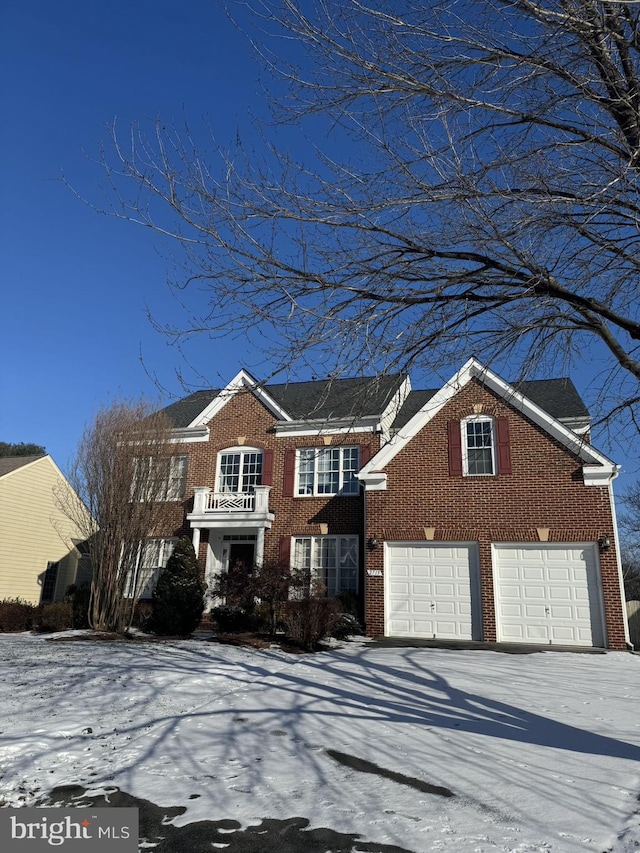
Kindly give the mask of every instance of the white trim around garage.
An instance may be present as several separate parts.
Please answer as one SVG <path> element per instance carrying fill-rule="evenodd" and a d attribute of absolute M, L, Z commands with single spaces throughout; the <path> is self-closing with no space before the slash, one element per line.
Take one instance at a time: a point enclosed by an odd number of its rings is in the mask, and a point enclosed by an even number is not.
<path fill-rule="evenodd" d="M 466 640 L 482 640 L 482 620 L 480 592 L 478 546 L 476 542 L 442 542 L 422 541 L 414 542 L 385 542 L 385 635 L 394 637 Z"/>
<path fill-rule="evenodd" d="M 604 607 L 598 549 L 596 543 L 493 543 L 492 548 L 495 598 L 497 642 L 504 642 L 593 647 L 606 647 Z"/>

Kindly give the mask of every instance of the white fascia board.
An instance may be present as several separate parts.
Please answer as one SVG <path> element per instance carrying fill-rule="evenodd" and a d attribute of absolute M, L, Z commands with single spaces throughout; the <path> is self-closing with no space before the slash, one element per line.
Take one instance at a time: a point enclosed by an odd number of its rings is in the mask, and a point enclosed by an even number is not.
<path fill-rule="evenodd" d="M 380 424 L 382 433 L 385 440 L 389 439 L 391 426 L 411 390 L 411 385 L 410 378 L 407 376 L 402 382 L 393 398 L 385 409 L 380 417 Z"/>
<path fill-rule="evenodd" d="M 357 476 L 364 485 L 366 491 L 385 491 L 387 488 L 387 476 L 386 472 L 378 471 L 371 471 L 365 474 L 361 471 Z"/>
<path fill-rule="evenodd" d="M 363 468 L 359 475 L 361 479 L 371 471 L 384 469 L 389 463 L 430 420 L 434 418 L 453 397 L 475 377 L 516 409 L 522 413 L 575 454 L 585 463 L 585 485 L 595 485 L 596 471 L 600 472 L 598 485 L 604 485 L 606 480 L 612 477 L 617 468 L 612 461 L 583 440 L 574 432 L 534 403 L 488 368 L 472 357 L 414 416 L 394 438 L 377 453 Z"/>
<path fill-rule="evenodd" d="M 307 436 L 332 435 L 343 434 L 347 435 L 355 433 L 370 432 L 375 433 L 379 432 L 381 428 L 378 416 L 356 419 L 351 418 L 339 419 L 327 419 L 307 420 L 282 422 L 275 424 L 274 430 L 276 435 Z"/>
<path fill-rule="evenodd" d="M 583 478 L 585 486 L 607 486 L 617 477 L 621 467 L 610 462 L 609 465 L 583 465 Z"/>
<path fill-rule="evenodd" d="M 171 443 L 185 443 L 206 442 L 209 440 L 210 432 L 209 427 L 186 427 L 184 428 L 175 428 L 171 430 L 171 436 L 168 441 Z"/>
<path fill-rule="evenodd" d="M 471 359 L 432 397 L 425 404 L 389 442 L 380 449 L 359 472 L 358 477 L 364 481 L 367 474 L 384 469 L 409 442 L 472 378 L 471 367 L 476 361 Z"/>
<path fill-rule="evenodd" d="M 249 390 L 279 419 L 285 421 L 291 420 L 290 415 L 281 408 L 258 382 L 255 378 L 250 375 L 246 370 L 242 369 L 230 382 L 186 428 L 190 428 L 203 426 L 210 420 L 241 390 Z"/>

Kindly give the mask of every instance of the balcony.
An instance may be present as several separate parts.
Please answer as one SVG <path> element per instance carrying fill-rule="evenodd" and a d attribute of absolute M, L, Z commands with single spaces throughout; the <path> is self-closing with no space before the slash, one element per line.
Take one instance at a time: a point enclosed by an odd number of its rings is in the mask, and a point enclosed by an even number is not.
<path fill-rule="evenodd" d="M 268 507 L 270 486 L 256 486 L 252 492 L 241 493 L 225 492 L 217 492 L 208 487 L 195 487 L 193 511 L 186 516 L 192 527 L 218 528 L 227 527 L 263 527 L 270 528 L 274 517 Z"/>

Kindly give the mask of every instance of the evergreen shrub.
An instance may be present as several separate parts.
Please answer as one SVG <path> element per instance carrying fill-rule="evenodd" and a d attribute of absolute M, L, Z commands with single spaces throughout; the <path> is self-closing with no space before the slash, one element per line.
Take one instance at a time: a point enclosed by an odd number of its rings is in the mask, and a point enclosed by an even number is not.
<path fill-rule="evenodd" d="M 156 634 L 186 636 L 191 634 L 200 623 L 204 606 L 204 594 L 207 588 L 202 580 L 193 545 L 189 539 L 181 537 L 176 544 L 174 551 L 160 575 L 159 579 L 153 594 L 153 613 L 150 627 Z"/>

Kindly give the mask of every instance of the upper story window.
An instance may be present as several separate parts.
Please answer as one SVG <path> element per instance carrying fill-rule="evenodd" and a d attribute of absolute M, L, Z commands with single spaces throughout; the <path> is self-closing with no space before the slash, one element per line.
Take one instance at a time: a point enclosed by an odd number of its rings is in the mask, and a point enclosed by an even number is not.
<path fill-rule="evenodd" d="M 461 421 L 452 420 L 447 423 L 448 438 L 449 472 L 451 476 L 460 476 L 475 477 L 512 474 L 509 422 L 508 417 L 493 417 L 477 414 L 465 418 Z"/>
<path fill-rule="evenodd" d="M 309 495 L 359 494 L 359 482 L 356 476 L 359 469 L 360 449 L 357 445 L 349 447 L 334 447 L 299 449 L 298 454 L 297 477 L 295 494 L 299 496 Z"/>
<path fill-rule="evenodd" d="M 462 432 L 462 447 L 463 475 L 468 476 L 494 475 L 496 471 L 496 464 L 494 422 L 492 418 L 485 416 L 476 416 L 463 420 L 461 424 Z"/>
<path fill-rule="evenodd" d="M 173 501 L 180 500 L 184 495 L 186 483 L 187 465 L 187 456 L 155 457 L 145 456 L 134 458 L 134 476 L 131 488 L 131 500 L 144 501 L 148 500 L 165 501 Z"/>
<path fill-rule="evenodd" d="M 245 448 L 237 449 L 233 448 L 221 452 L 218 457 L 218 471 L 216 491 L 226 493 L 247 493 L 253 491 L 254 487 L 263 484 L 263 452 L 255 448 Z"/>

